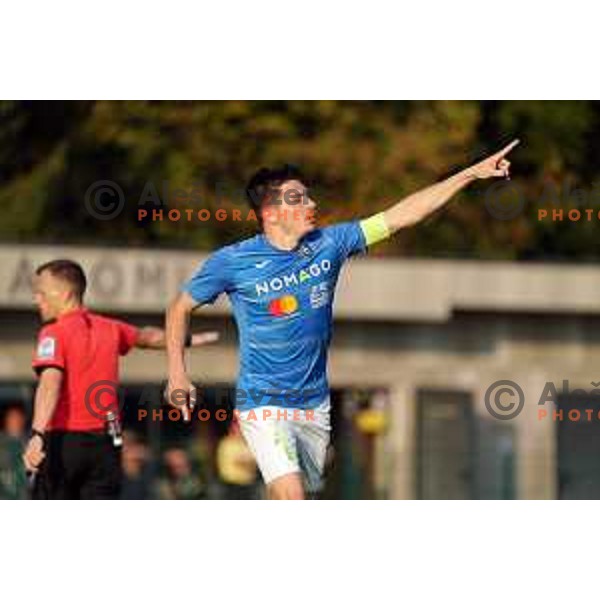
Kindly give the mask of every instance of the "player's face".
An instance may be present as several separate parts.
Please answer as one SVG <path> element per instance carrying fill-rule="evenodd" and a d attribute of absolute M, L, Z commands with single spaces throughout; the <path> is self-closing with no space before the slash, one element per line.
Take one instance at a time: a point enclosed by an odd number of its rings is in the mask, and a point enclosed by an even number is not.
<path fill-rule="evenodd" d="M 61 313 L 72 295 L 72 293 L 67 283 L 62 280 L 55 277 L 48 271 L 44 271 L 34 277 L 33 286 L 34 303 L 38 309 L 42 321 L 45 322 L 57 318 Z"/>
<path fill-rule="evenodd" d="M 300 238 L 316 227 L 316 203 L 310 196 L 307 188 L 301 181 L 291 180 L 281 184 L 279 195 L 265 207 L 264 218 L 272 224 L 280 227 L 287 232 Z"/>

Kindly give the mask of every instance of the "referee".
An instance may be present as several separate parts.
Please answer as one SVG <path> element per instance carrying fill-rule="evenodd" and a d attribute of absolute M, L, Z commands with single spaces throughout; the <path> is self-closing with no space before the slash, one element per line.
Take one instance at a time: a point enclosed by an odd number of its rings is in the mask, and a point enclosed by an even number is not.
<path fill-rule="evenodd" d="M 34 499 L 115 499 L 119 497 L 121 483 L 120 438 L 120 416 L 116 393 L 119 357 L 127 354 L 132 348 L 161 349 L 166 346 L 163 329 L 151 327 L 137 328 L 124 322 L 95 314 L 84 306 L 83 299 L 86 288 L 86 277 L 80 265 L 70 260 L 55 260 L 39 266 L 34 277 L 34 300 L 44 324 L 40 331 L 32 365 L 39 378 L 35 395 L 32 433 L 23 456 L 25 467 L 36 478 L 32 494 Z M 86 405 L 86 393 L 100 382 L 111 391 L 112 398 L 92 407 Z M 215 341 L 219 336 L 213 332 L 190 336 L 190 345 L 198 346 Z"/>

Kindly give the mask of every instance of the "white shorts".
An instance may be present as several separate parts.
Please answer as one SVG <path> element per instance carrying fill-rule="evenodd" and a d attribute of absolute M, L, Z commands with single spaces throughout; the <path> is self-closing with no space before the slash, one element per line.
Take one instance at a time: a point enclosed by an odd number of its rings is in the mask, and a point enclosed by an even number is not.
<path fill-rule="evenodd" d="M 322 478 L 327 450 L 330 439 L 330 400 L 328 396 L 322 403 L 313 409 L 304 410 L 272 406 L 263 406 L 238 412 L 241 431 L 256 460 L 266 485 L 277 478 L 290 473 L 300 472 L 303 477 L 306 492 L 319 492 L 322 488 Z"/>

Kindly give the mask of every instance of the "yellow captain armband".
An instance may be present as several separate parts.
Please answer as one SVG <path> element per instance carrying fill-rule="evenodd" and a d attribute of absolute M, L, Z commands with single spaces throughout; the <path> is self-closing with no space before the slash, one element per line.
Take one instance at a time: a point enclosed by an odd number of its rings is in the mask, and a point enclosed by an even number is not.
<path fill-rule="evenodd" d="M 390 231 L 385 220 L 384 213 L 382 212 L 359 222 L 366 240 L 366 245 L 369 246 L 386 239 L 391 235 Z"/>

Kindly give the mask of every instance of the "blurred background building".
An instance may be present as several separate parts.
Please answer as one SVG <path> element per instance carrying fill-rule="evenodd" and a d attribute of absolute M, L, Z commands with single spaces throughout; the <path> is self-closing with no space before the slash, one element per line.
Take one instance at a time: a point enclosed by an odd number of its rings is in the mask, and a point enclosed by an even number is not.
<path fill-rule="evenodd" d="M 432 219 L 375 248 L 369 257 L 354 260 L 344 269 L 336 302 L 334 339 L 330 361 L 334 430 L 325 497 L 334 498 L 600 498 L 600 418 L 569 420 L 568 410 L 597 410 L 592 392 L 600 383 L 595 368 L 599 357 L 600 241 L 598 234 L 600 109 L 595 102 L 0 102 L 0 342 L 0 494 L 6 498 L 23 496 L 24 476 L 13 465 L 26 431 L 34 383 L 30 363 L 38 323 L 31 306 L 30 276 L 36 264 L 61 256 L 81 261 L 90 278 L 89 306 L 140 324 L 162 324 L 165 306 L 183 281 L 210 250 L 253 233 L 254 222 L 233 220 L 247 175 L 264 164 L 297 162 L 314 182 L 313 193 L 322 203 L 323 223 L 372 214 L 411 191 L 451 173 L 516 136 L 524 141 L 513 158 L 513 182 L 494 187 L 475 185 Z M 261 486 L 228 421 L 182 423 L 139 418 L 138 407 L 158 407 L 165 373 L 164 354 L 133 353 L 123 361 L 122 379 L 125 396 L 125 498 L 188 498 L 261 497 Z M 237 368 L 236 333 L 225 300 L 195 316 L 194 330 L 217 329 L 222 335 L 218 344 L 192 352 L 192 376 L 208 387 L 203 406 L 230 406 Z M 526 398 L 522 411 L 514 418 L 496 418 L 485 404 L 486 392 L 497 381 L 517 382 Z M 208 221 L 167 218 L 172 208 L 212 211 Z M 559 390 L 554 403 L 538 404 L 548 381 Z M 569 219 L 571 209 L 592 209 L 591 218 Z M 140 210 L 164 210 L 162 219 L 140 218 Z M 561 218 L 540 219 L 538 209 L 563 211 Z M 214 217 L 219 207 L 228 213 L 222 222 Z M 506 395 L 500 401 L 501 412 L 514 397 Z"/>
<path fill-rule="evenodd" d="M 335 336 L 329 365 L 333 394 L 334 440 L 328 478 L 328 494 L 332 497 L 359 498 L 543 498 L 600 496 L 600 419 L 574 421 L 567 418 L 567 409 L 594 407 L 590 400 L 562 395 L 556 400 L 566 409 L 562 420 L 553 416 L 554 403 L 539 403 L 547 382 L 553 382 L 560 393 L 566 378 L 571 388 L 594 389 L 600 357 L 600 268 L 464 261 L 438 261 L 364 258 L 352 261 L 344 270 L 336 303 Z M 136 323 L 161 324 L 165 305 L 183 279 L 204 256 L 200 253 L 21 245 L 0 247 L 0 328 L 3 340 L 0 368 L 0 393 L 7 435 L 18 441 L 26 426 L 19 407 L 30 410 L 33 381 L 30 362 L 38 322 L 30 307 L 30 276 L 35 264 L 59 256 L 80 260 L 90 275 L 89 305 Z M 195 420 L 191 426 L 169 420 L 166 410 L 154 419 L 152 410 L 160 407 L 160 391 L 166 375 L 164 353 L 134 352 L 125 359 L 122 374 L 126 421 L 126 497 L 217 497 L 233 483 L 219 476 L 219 461 L 227 460 L 219 446 L 227 436 L 229 422 Z M 237 369 L 236 333 L 224 298 L 213 307 L 203 308 L 193 322 L 194 330 L 218 329 L 222 337 L 218 344 L 193 351 L 190 363 L 192 376 L 208 388 L 201 408 L 230 407 Z M 506 421 L 493 416 L 483 402 L 487 389 L 498 380 L 514 381 L 524 390 L 525 404 L 520 414 Z M 495 407 L 499 415 L 511 399 L 508 395 Z M 252 487 L 253 475 L 243 484 Z"/>

